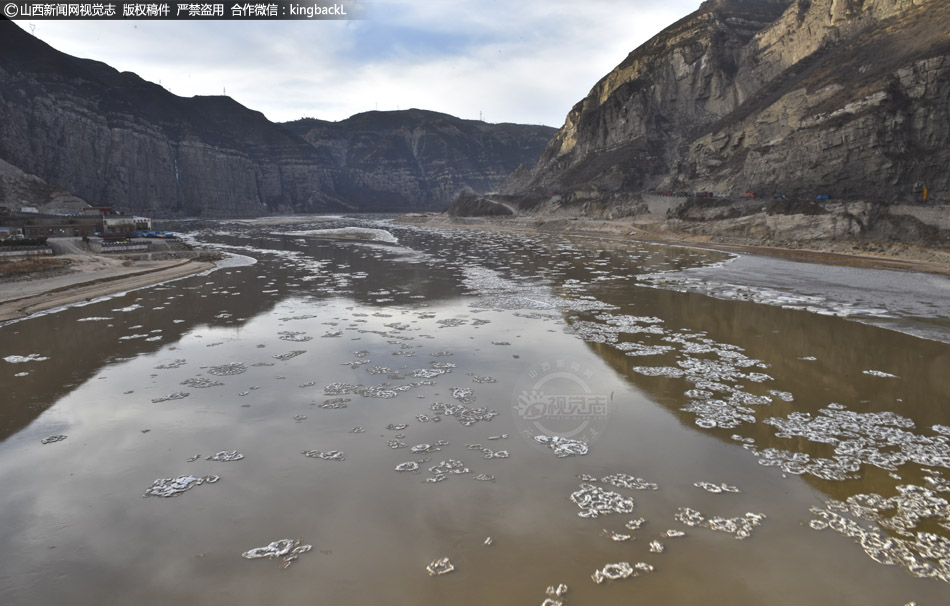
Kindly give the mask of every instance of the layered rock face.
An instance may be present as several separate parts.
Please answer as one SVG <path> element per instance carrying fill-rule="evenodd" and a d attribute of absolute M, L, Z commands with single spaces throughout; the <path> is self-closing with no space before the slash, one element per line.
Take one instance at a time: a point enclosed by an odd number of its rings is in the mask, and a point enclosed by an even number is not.
<path fill-rule="evenodd" d="M 463 189 L 484 192 L 493 190 L 513 171 L 523 164 L 535 162 L 555 131 L 552 127 L 508 124 L 491 124 L 461 119 L 441 113 L 414 109 L 398 112 L 367 112 L 339 122 L 304 119 L 282 125 L 310 142 L 318 150 L 331 156 L 347 179 L 336 187 L 342 197 L 359 201 L 362 206 L 400 208 L 445 208 Z"/>
<path fill-rule="evenodd" d="M 121 73 L 102 63 L 71 57 L 55 50 L 8 21 L 0 19 L 0 159 L 59 188 L 67 189 L 94 205 L 114 205 L 131 212 L 156 216 L 230 217 L 280 213 L 338 211 L 394 211 L 442 209 L 462 190 L 489 191 L 522 162 L 534 163 L 554 129 L 533 126 L 476 124 L 437 114 L 403 112 L 357 117 L 345 122 L 279 125 L 226 97 L 181 98 L 131 73 Z"/>
<path fill-rule="evenodd" d="M 534 168 L 515 172 L 500 189 L 523 211 L 610 215 L 629 214 L 643 209 L 641 191 L 707 191 L 729 196 L 751 191 L 760 196 L 806 199 L 863 200 L 885 204 L 923 202 L 924 187 L 930 204 L 950 201 L 950 43 L 950 4 L 944 0 L 708 0 L 693 14 L 676 23 L 633 52 L 574 107 Z"/>

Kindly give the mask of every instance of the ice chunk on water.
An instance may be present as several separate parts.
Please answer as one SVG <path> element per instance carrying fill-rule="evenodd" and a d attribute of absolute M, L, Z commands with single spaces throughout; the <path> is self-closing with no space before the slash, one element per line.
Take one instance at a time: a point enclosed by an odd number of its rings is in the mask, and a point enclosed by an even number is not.
<path fill-rule="evenodd" d="M 11 355 L 3 358 L 6 362 L 11 363 L 25 363 L 39 361 L 45 361 L 50 358 L 43 356 L 39 354 L 31 354 L 26 356 Z"/>
<path fill-rule="evenodd" d="M 226 462 L 242 460 L 244 458 L 243 454 L 236 451 L 219 451 L 219 452 L 205 459 L 209 461 Z"/>
<path fill-rule="evenodd" d="M 449 416 L 453 416 L 462 424 L 466 426 L 470 426 L 480 421 L 490 421 L 499 414 L 497 411 L 482 407 L 472 408 L 463 404 L 453 405 L 438 402 L 433 404 L 429 407 L 432 411 Z"/>
<path fill-rule="evenodd" d="M 164 478 L 155 480 L 151 486 L 147 488 L 143 496 L 172 497 L 178 496 L 195 487 L 207 483 L 214 483 L 219 480 L 219 476 L 215 475 L 211 475 L 200 477 L 188 475 L 175 478 Z"/>
<path fill-rule="evenodd" d="M 859 494 L 848 498 L 846 502 L 828 500 L 823 507 L 813 507 L 809 510 L 816 516 L 808 525 L 815 530 L 831 529 L 854 540 L 860 544 L 869 557 L 882 564 L 903 566 L 914 577 L 939 579 L 950 584 L 950 538 L 927 531 L 926 527 L 935 524 L 950 531 L 950 505 L 947 500 L 926 488 L 914 485 L 897 486 L 898 495 L 887 498 L 877 494 Z M 867 521 L 875 525 L 866 528 Z"/>
<path fill-rule="evenodd" d="M 742 516 L 730 518 L 716 517 L 706 518 L 699 511 L 686 507 L 681 507 L 674 516 L 674 519 L 690 527 L 701 526 L 714 530 L 732 534 L 739 540 L 748 538 L 755 527 L 761 525 L 766 516 L 762 514 L 748 512 Z"/>
<path fill-rule="evenodd" d="M 306 456 L 312 458 L 317 458 L 325 460 L 338 461 L 344 461 L 344 453 L 340 451 L 334 450 L 326 451 L 306 450 L 301 452 Z"/>
<path fill-rule="evenodd" d="M 659 486 L 655 483 L 649 482 L 641 478 L 638 478 L 631 475 L 618 473 L 603 477 L 601 481 L 617 487 L 639 490 L 658 490 Z"/>
<path fill-rule="evenodd" d="M 579 455 L 580 456 L 586 455 L 589 451 L 587 443 L 582 441 L 558 436 L 553 436 L 539 435 L 534 437 L 535 441 L 545 445 L 552 449 L 557 457 L 563 457 Z"/>
<path fill-rule="evenodd" d="M 183 366 L 188 362 L 184 359 L 175 359 L 174 361 L 166 364 L 162 364 L 153 368 L 162 370 L 169 369 L 175 369 Z"/>
<path fill-rule="evenodd" d="M 255 548 L 243 553 L 241 556 L 247 559 L 258 559 L 262 558 L 273 559 L 278 558 L 282 560 L 282 567 L 286 568 L 295 561 L 300 554 L 307 553 L 312 549 L 312 545 L 307 544 L 303 544 L 302 539 L 283 539 L 272 542 L 266 546 Z"/>
<path fill-rule="evenodd" d="M 426 567 L 426 568 L 430 576 L 435 576 L 447 574 L 455 570 L 454 566 L 450 561 L 448 557 L 444 557 L 433 561 Z"/>
<path fill-rule="evenodd" d="M 597 570 L 591 575 L 595 583 L 600 584 L 607 580 L 619 580 L 629 578 L 638 574 L 634 567 L 627 562 L 623 562 L 613 563 L 605 565 L 602 569 Z"/>
<path fill-rule="evenodd" d="M 242 374 L 247 371 L 247 367 L 244 364 L 237 362 L 216 366 L 209 367 L 207 370 L 208 374 L 219 376 L 230 376 Z"/>
<path fill-rule="evenodd" d="M 470 473 L 469 468 L 461 461 L 453 459 L 442 460 L 438 465 L 429 468 L 430 472 L 437 475 L 454 474 L 465 474 Z"/>
<path fill-rule="evenodd" d="M 899 378 L 898 376 L 893 374 L 882 371 L 876 370 L 863 370 L 861 374 L 883 378 Z"/>
<path fill-rule="evenodd" d="M 52 435 L 40 441 L 43 444 L 48 444 L 58 442 L 66 439 L 68 437 L 65 435 Z"/>
<path fill-rule="evenodd" d="M 193 388 L 207 388 L 225 385 L 222 382 L 204 377 L 194 377 L 181 382 L 181 385 L 186 385 Z"/>
<path fill-rule="evenodd" d="M 632 513 L 634 509 L 634 503 L 632 499 L 612 491 L 608 491 L 591 484 L 581 484 L 580 489 L 571 494 L 570 498 L 581 510 L 577 516 L 584 518 L 595 518 L 601 515 L 608 515 L 612 513 Z"/>
<path fill-rule="evenodd" d="M 282 331 L 278 333 L 280 339 L 282 340 L 294 342 L 305 342 L 309 341 L 313 339 L 313 337 L 307 335 L 305 331 Z"/>
<path fill-rule="evenodd" d="M 717 484 L 706 482 L 697 482 L 692 485 L 712 493 L 720 493 L 724 492 L 739 493 L 742 491 L 736 487 L 725 484 Z"/>

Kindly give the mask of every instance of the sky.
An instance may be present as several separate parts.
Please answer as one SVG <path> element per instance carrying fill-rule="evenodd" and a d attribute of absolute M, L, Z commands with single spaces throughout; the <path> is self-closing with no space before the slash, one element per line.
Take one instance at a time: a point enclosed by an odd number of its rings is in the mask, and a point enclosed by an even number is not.
<path fill-rule="evenodd" d="M 561 126 L 568 111 L 634 49 L 699 6 L 701 0 L 368 0 L 365 20 L 191 21 L 122 20 L 112 21 L 16 21 L 18 25 L 62 52 L 104 62 L 121 71 L 131 71 L 181 96 L 226 94 L 277 123 L 307 117 L 336 121 L 364 111 L 421 108 L 484 121 Z"/>

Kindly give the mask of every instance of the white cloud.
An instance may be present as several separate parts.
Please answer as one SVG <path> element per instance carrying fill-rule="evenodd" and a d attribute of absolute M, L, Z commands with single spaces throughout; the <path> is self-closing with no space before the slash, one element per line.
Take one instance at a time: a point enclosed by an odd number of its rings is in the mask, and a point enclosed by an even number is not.
<path fill-rule="evenodd" d="M 625 3 L 603 0 L 536 0 L 508 1 L 380 0 L 371 4 L 373 18 L 366 21 L 237 21 L 39 22 L 35 35 L 64 52 L 105 62 L 120 70 L 135 72 L 181 96 L 226 94 L 279 122 L 307 115 L 336 121 L 362 111 L 418 107 L 476 119 L 482 111 L 485 120 L 560 125 L 569 109 L 634 48 L 697 7 L 700 0 L 632 0 Z"/>

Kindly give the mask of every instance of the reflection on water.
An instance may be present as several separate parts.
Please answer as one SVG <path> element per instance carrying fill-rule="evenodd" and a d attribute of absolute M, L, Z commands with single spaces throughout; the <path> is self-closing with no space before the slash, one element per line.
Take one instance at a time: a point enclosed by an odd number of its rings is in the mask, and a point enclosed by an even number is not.
<path fill-rule="evenodd" d="M 834 317 L 659 288 L 636 277 L 709 265 L 725 258 L 715 253 L 587 238 L 404 228 L 380 220 L 347 219 L 310 225 L 190 224 L 191 237 L 258 261 L 1 327 L 0 375 L 7 396 L 0 401 L 0 481 L 9 489 L 0 493 L 0 603 L 239 604 L 309 602 L 336 604 L 626 603 L 865 604 L 945 603 L 950 596 L 950 479 L 949 345 Z M 310 238 L 308 229 L 385 228 L 397 243 Z"/>

